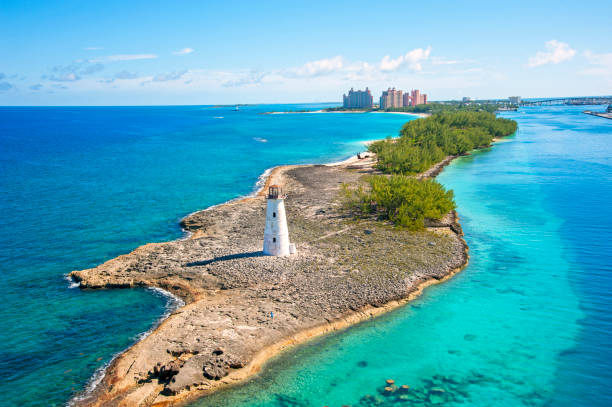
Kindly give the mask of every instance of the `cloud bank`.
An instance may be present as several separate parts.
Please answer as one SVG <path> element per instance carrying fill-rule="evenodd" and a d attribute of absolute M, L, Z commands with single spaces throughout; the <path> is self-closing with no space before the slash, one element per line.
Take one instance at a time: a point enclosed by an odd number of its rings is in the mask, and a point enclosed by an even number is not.
<path fill-rule="evenodd" d="M 546 51 L 538 51 L 535 56 L 529 58 L 527 66 L 532 67 L 536 67 L 548 64 L 555 64 L 572 59 L 577 52 L 566 43 L 555 40 L 551 40 L 545 43 Z"/>
<path fill-rule="evenodd" d="M 428 49 L 418 48 L 411 51 L 394 59 L 387 55 L 383 57 L 382 61 L 380 62 L 379 67 L 382 72 L 387 72 L 396 71 L 402 67 L 405 66 L 414 71 L 422 71 L 422 63 L 429 58 L 431 51 L 431 47 L 426 48 Z"/>

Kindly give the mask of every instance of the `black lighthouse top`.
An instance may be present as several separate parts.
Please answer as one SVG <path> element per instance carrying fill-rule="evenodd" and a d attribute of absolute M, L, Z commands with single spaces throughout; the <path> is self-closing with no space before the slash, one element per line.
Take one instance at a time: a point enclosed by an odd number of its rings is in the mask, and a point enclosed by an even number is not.
<path fill-rule="evenodd" d="M 268 199 L 283 199 L 284 197 L 282 194 L 282 190 L 280 186 L 278 185 L 270 185 L 269 188 Z"/>

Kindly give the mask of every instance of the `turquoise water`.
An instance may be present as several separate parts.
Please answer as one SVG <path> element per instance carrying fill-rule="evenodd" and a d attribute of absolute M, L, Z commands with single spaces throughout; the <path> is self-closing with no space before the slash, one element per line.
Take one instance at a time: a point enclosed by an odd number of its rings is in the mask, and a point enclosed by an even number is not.
<path fill-rule="evenodd" d="M 612 207 L 609 203 L 612 196 L 612 122 L 580 113 L 585 107 L 556 106 L 522 109 L 518 112 L 503 114 L 520 122 L 518 134 L 488 149 L 454 161 L 438 179 L 454 191 L 471 256 L 469 267 L 448 282 L 427 289 L 422 297 L 399 310 L 284 353 L 267 364 L 261 374 L 245 385 L 221 392 L 194 404 L 199 407 L 220 406 L 238 407 L 409 405 L 429 406 L 446 400 L 445 405 L 500 406 L 612 406 L 612 267 Z M 422 393 L 421 403 L 412 403 L 379 393 L 384 382 L 388 378 Z M 361 399 L 366 395 L 376 396 L 381 404 Z M 444 393 L 431 390 L 440 387 Z"/>
<path fill-rule="evenodd" d="M 64 277 L 71 270 L 91 267 L 148 242 L 176 239 L 183 235 L 178 225 L 180 219 L 191 212 L 253 192 L 260 174 L 276 164 L 326 162 L 345 158 L 363 149 L 360 141 L 394 135 L 409 117 L 399 115 L 323 114 L 261 115 L 265 111 L 309 108 L 316 109 L 323 105 L 243 106 L 238 110 L 200 106 L 176 107 L 0 108 L 0 252 L 2 304 L 0 311 L 0 406 L 61 406 L 85 387 L 94 373 L 153 326 L 157 319 L 176 304 L 161 293 L 149 290 L 82 291 L 71 287 Z"/>

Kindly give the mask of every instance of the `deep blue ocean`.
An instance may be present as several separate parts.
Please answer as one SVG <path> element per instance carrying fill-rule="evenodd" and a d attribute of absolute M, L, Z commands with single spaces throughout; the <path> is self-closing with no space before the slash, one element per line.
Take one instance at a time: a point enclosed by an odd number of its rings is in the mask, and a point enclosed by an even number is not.
<path fill-rule="evenodd" d="M 518 133 L 491 148 L 454 161 L 438 179 L 454 191 L 471 255 L 470 265 L 450 281 L 428 289 L 420 299 L 387 315 L 289 351 L 272 360 L 254 380 L 196 403 L 200 406 L 328 406 L 356 405 L 365 394 L 376 395 L 386 378 L 424 390 L 436 385 L 453 394 L 453 404 L 484 406 L 612 406 L 612 179 L 612 121 L 580 113 L 589 107 L 547 106 L 503 114 L 520 122 Z M 0 405 L 62 405 L 85 388 L 94 373 L 149 329 L 174 304 L 172 299 L 152 290 L 80 291 L 63 278 L 70 270 L 91 267 L 145 243 L 181 238 L 178 221 L 188 213 L 252 192 L 262 171 L 279 164 L 337 161 L 363 149 L 361 141 L 395 135 L 408 116 L 388 114 L 309 114 L 259 115 L 270 110 L 316 109 L 326 105 L 272 105 L 234 108 L 198 106 L 178 107 L 0 108 L 0 256 L 3 302 L 0 312 Z M 411 405 L 386 398 L 387 405 Z"/>

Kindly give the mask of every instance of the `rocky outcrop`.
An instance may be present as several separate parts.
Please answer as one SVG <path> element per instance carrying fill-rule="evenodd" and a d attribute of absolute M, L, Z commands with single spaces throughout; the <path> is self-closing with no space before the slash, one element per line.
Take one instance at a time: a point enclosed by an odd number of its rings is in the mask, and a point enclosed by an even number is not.
<path fill-rule="evenodd" d="M 265 256 L 261 253 L 266 200 L 260 196 L 233 202 L 191 215 L 182 222 L 183 227 L 194 233 L 191 239 L 142 246 L 129 254 L 117 257 L 95 268 L 72 272 L 72 277 L 81 283 L 81 288 L 104 288 L 150 286 L 163 288 L 182 298 L 186 305 L 175 311 L 148 336 L 115 359 L 95 391 L 76 404 L 91 406 L 140 405 L 176 405 L 241 380 L 256 371 L 267 358 L 286 347 L 322 333 L 349 325 L 401 304 L 426 284 L 445 279 L 467 262 L 467 251 L 455 215 L 431 224 L 431 231 L 418 233 L 400 230 L 374 220 L 355 221 L 346 217 L 337 200 L 340 183 L 356 182 L 361 176 L 372 172 L 372 160 L 367 159 L 339 166 L 316 166 L 282 167 L 272 173 L 273 182 L 282 185 L 288 194 L 286 205 L 291 239 L 298 245 L 298 254 L 282 258 Z"/>

